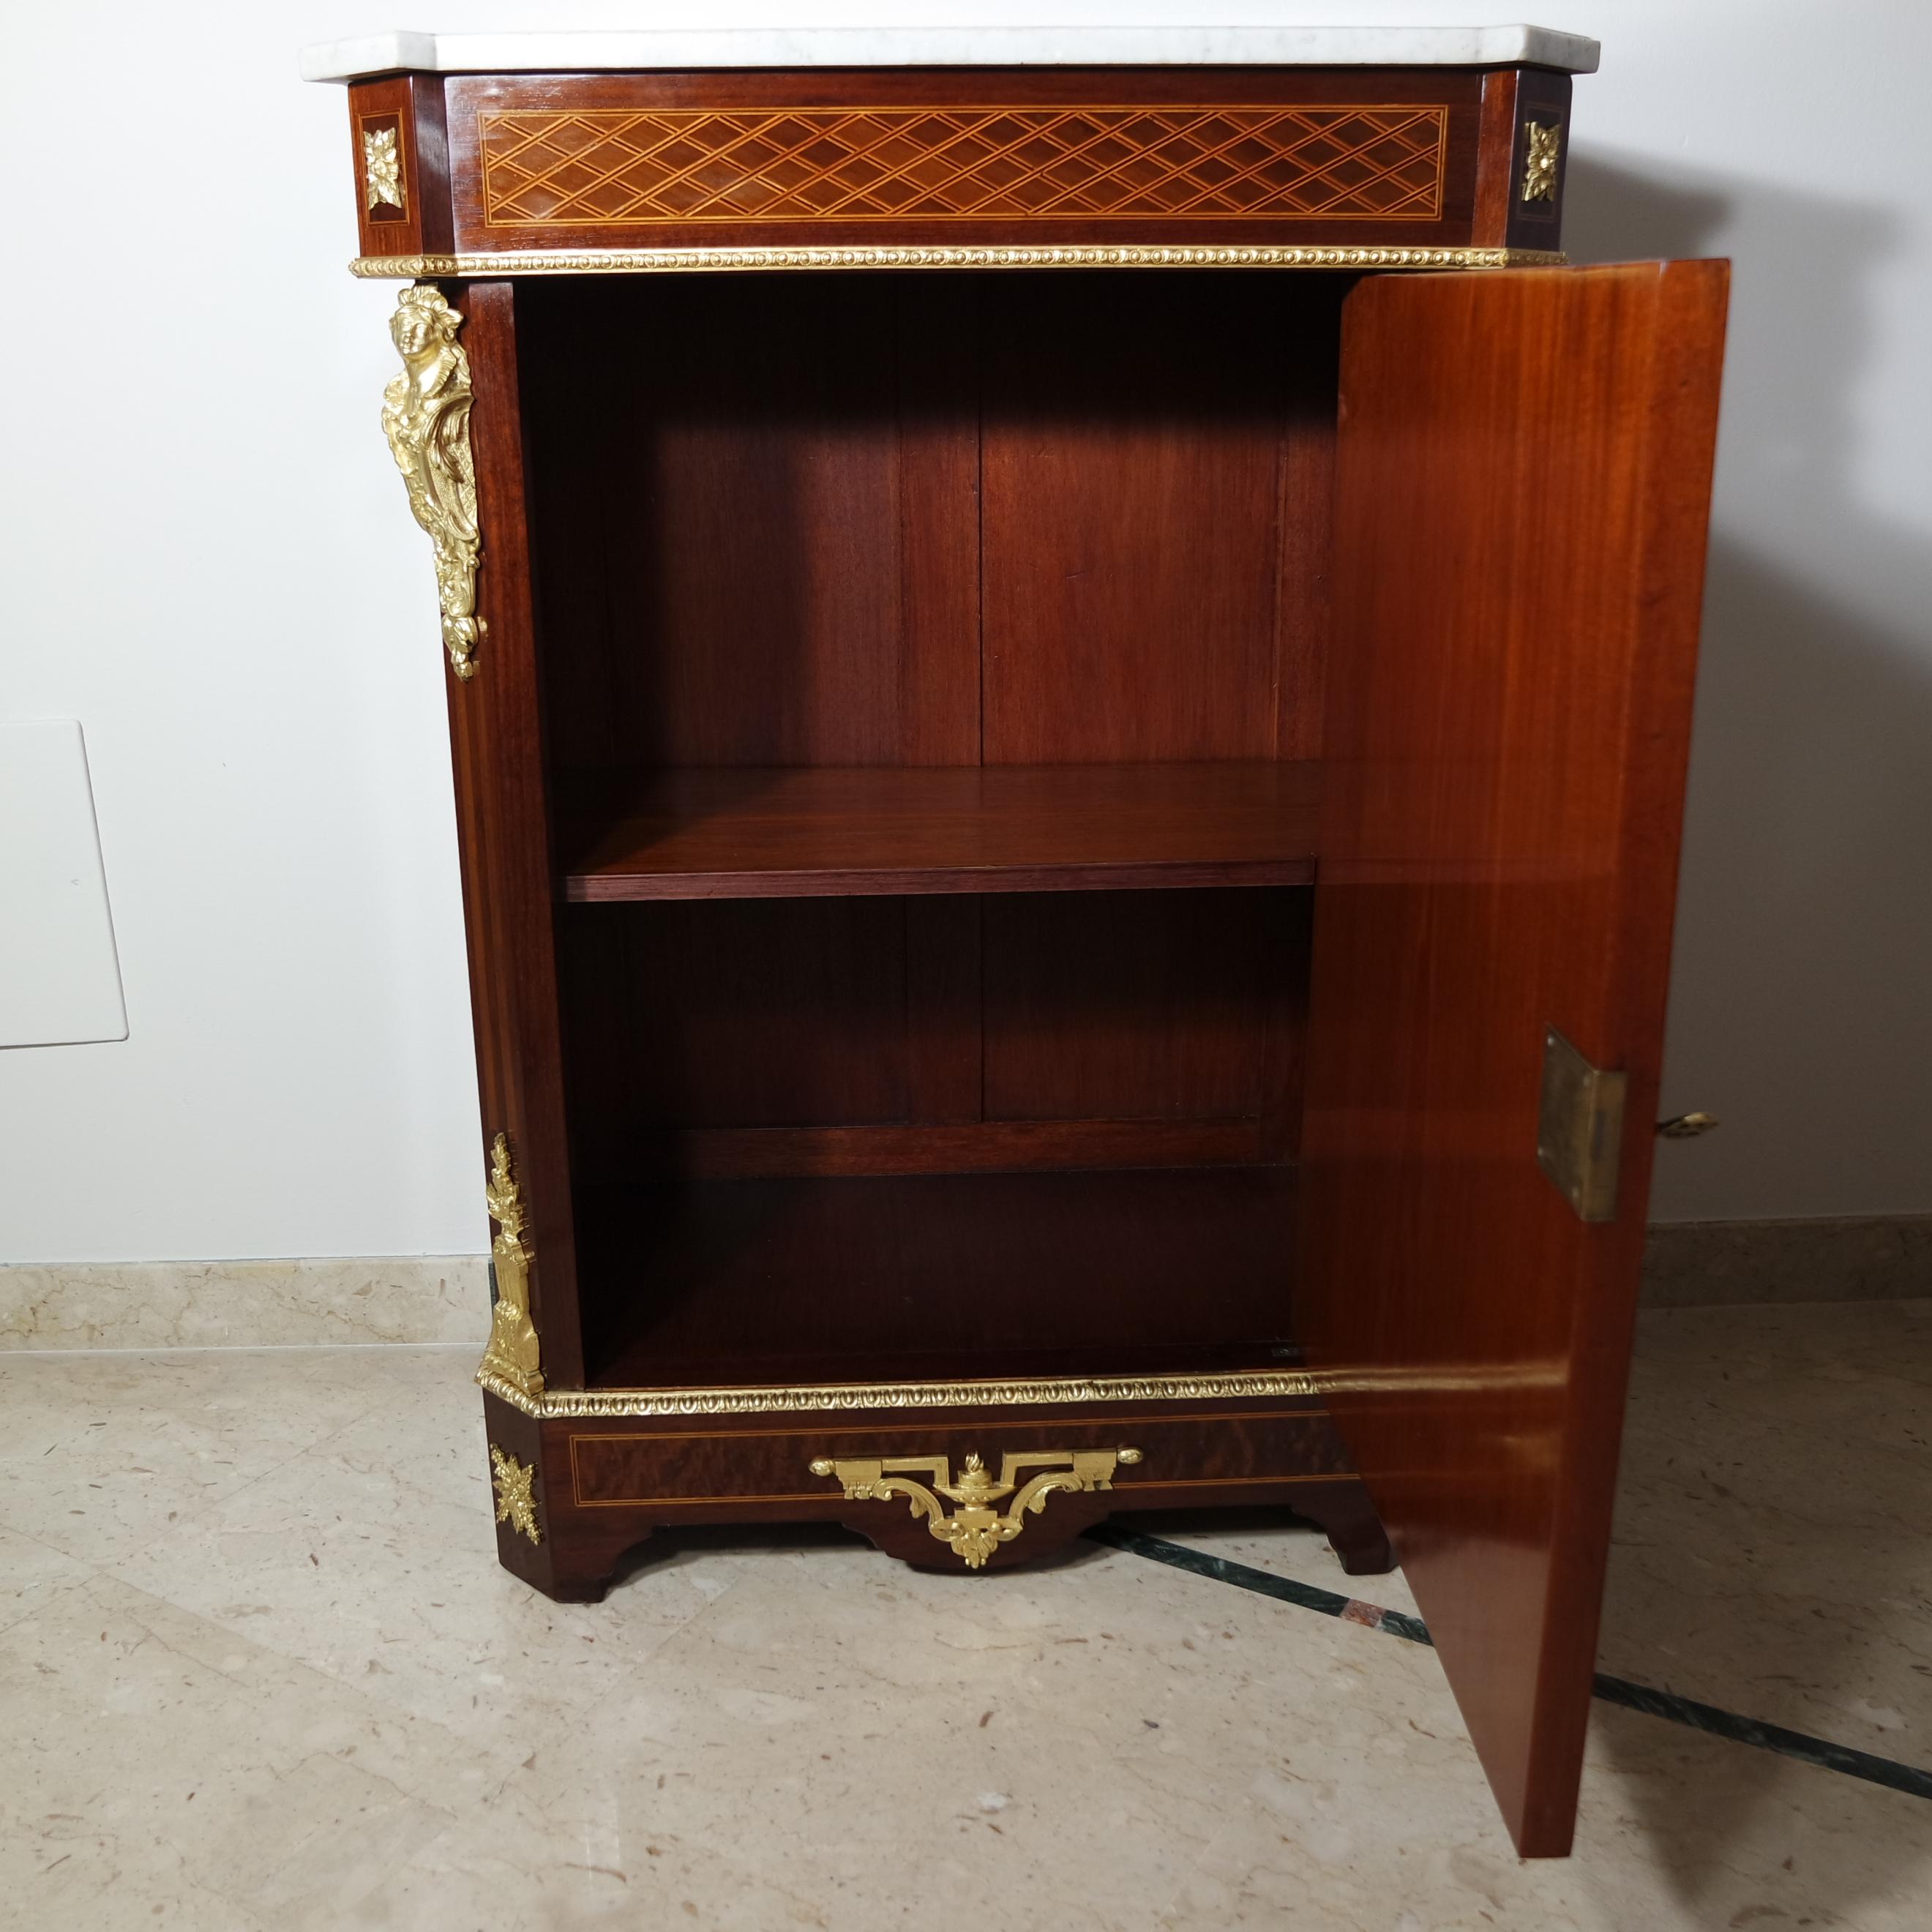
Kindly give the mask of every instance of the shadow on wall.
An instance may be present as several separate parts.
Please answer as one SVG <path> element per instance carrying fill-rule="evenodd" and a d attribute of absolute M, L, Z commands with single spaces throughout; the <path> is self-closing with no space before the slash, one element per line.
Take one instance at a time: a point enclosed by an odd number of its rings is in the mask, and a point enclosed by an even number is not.
<path fill-rule="evenodd" d="M 1673 173 L 1670 181 L 1580 154 L 1566 184 L 1566 243 L 1577 262 L 1728 253 L 1734 259 L 1730 342 L 1666 1064 L 1665 1112 L 1705 1108 L 1724 1120 L 1719 1135 L 1661 1149 L 1652 1216 L 1660 1221 L 1923 1211 L 1932 1165 L 1922 1070 L 1932 1061 L 1932 1019 L 1913 964 L 1932 952 L 1932 869 L 1924 857 L 1932 796 L 1932 546 L 1875 501 L 1858 474 L 1858 410 L 1871 350 L 1874 270 L 1898 245 L 1897 221 L 1873 208 L 1805 196 L 1744 178 Z"/>
<path fill-rule="evenodd" d="M 1874 269 L 1897 244 L 1896 225 L 1881 213 L 1732 178 L 1652 176 L 1579 158 L 1567 186 L 1566 242 L 1576 261 L 1729 253 L 1734 259 L 1730 336 L 1666 1059 L 1666 1111 L 1702 1106 L 1724 1118 L 1720 1134 L 1660 1150 L 1655 1219 L 1742 1218 L 1922 1209 L 1928 1170 L 1921 1070 L 1932 1059 L 1932 1029 L 1912 965 L 1932 947 L 1932 873 L 1922 854 L 1932 813 L 1932 575 L 1923 541 L 1861 492 L 1856 402 L 1870 352 Z M 1798 1808 L 1839 1802 L 1834 1780 L 1768 1753 L 1733 1748 L 1690 1803 L 1670 1760 L 1696 1750 L 1653 1720 L 1599 1706 L 1592 1716 L 1594 1745 L 1622 1774 L 1622 1800 L 1666 1859 L 1680 1894 L 1700 1906 L 1726 1896 L 1730 1869 Z M 1848 1918 L 1912 1881 L 1914 1850 L 1844 1830 L 1815 1838 L 1806 1888 Z M 1684 1651 L 1686 1605 L 1668 1588 L 1636 1588 L 1639 1558 L 1623 1552 L 1606 1612 L 1606 1650 L 1659 1660 L 1660 1682 L 1696 1697 L 1667 1666 Z M 1864 1682 L 1864 1638 L 1847 1619 L 1808 1621 L 1804 1683 L 1856 1689 Z M 1761 1540 L 1747 1504 L 1713 1484 L 1716 1499 L 1673 1562 L 1728 1562 Z M 1631 1486 L 1646 1459 L 1640 1436 L 1628 1444 L 1619 1544 L 1661 1546 L 1670 1536 Z M 1904 1591 L 1862 1520 L 1844 1535 L 1862 1550 L 1876 1598 Z"/>

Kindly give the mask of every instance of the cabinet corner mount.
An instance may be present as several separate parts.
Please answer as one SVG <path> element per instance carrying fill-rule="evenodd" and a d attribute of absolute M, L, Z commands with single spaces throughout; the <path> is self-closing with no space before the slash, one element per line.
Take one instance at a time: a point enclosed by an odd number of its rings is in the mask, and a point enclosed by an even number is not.
<path fill-rule="evenodd" d="M 477 493 L 469 428 L 473 398 L 467 355 L 456 339 L 463 319 L 436 287 L 418 284 L 403 290 L 390 323 L 391 336 L 404 367 L 385 389 L 381 421 L 392 454 L 404 482 L 412 514 L 431 539 L 443 640 L 454 675 L 466 682 L 475 675 L 475 652 L 487 626 L 476 610 L 476 585 L 481 554 Z"/>

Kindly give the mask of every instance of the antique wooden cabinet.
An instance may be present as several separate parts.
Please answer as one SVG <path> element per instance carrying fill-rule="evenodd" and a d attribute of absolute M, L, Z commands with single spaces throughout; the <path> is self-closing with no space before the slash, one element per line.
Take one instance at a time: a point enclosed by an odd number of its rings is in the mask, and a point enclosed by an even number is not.
<path fill-rule="evenodd" d="M 384 427 L 434 556 L 448 674 L 497 1299 L 482 1382 L 503 1562 L 554 1597 L 588 1598 L 656 1527 L 704 1521 L 836 1520 L 902 1558 L 966 1575 L 1036 1556 L 1108 1514 L 1204 1504 L 1282 1506 L 1321 1522 L 1352 1571 L 1405 1563 L 1510 1826 L 1526 1853 L 1568 1848 L 1590 1685 L 1650 1156 L 1724 303 L 1721 264 L 1565 268 L 1558 248 L 1570 82 L 1593 45 L 1530 28 L 1493 29 L 388 37 L 310 51 L 310 76 L 346 81 L 360 274 L 401 283 Z"/>

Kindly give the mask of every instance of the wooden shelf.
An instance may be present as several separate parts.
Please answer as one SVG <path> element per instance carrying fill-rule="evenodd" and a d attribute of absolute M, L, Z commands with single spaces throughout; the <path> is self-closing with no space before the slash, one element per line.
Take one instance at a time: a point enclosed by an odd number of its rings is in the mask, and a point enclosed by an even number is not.
<path fill-rule="evenodd" d="M 580 1276 L 592 1385 L 642 1387 L 778 1381 L 1150 1372 L 1284 1366 L 1299 1359 L 1288 1336 L 1294 1250 L 1293 1169 L 1258 1167 L 718 1181 L 578 1188 L 576 1199 Z"/>
<path fill-rule="evenodd" d="M 574 902 L 1030 892 L 1306 884 L 1313 880 L 1321 767 L 1315 761 L 986 766 L 666 770 L 590 782 L 568 798 L 562 814 L 563 894 Z"/>

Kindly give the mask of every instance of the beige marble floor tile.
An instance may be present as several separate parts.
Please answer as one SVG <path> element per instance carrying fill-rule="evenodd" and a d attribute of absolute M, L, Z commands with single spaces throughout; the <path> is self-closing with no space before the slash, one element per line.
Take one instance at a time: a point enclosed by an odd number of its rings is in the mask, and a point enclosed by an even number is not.
<path fill-rule="evenodd" d="M 1591 1738 L 1575 1852 L 1568 1861 L 1522 1862 L 1492 1838 L 1392 1784 L 1380 1794 L 1388 1812 L 1333 1861 L 1311 1860 L 1305 1823 L 1284 1833 L 1250 1813 L 1234 1815 L 1199 1877 L 1157 1924 L 1173 1932 L 1304 1926 L 1347 1932 L 1388 1927 L 1400 1932 L 1700 1932 L 1730 1927 L 1832 1927 L 1849 1932 L 1908 1932 L 1922 1925 L 1932 1873 L 1932 1836 L 1922 1802 L 1625 1712 L 1600 1708 Z"/>
<path fill-rule="evenodd" d="M 95 1574 L 90 1567 L 30 1538 L 0 1528 L 0 1631 L 38 1610 L 59 1592 L 84 1581 Z"/>
<path fill-rule="evenodd" d="M 1645 1310 L 1640 1313 L 1636 1356 L 1658 1376 L 1678 1367 L 1717 1372 L 1743 1388 L 1762 1377 L 1810 1382 L 1845 1372 L 1932 1383 L 1932 1298 L 1888 1300 Z"/>
<path fill-rule="evenodd" d="M 0 1390 L 0 1572 L 19 1582 L 12 1620 L 0 1592 L 0 1901 L 32 1900 L 36 1926 L 575 1932 L 606 1928 L 1150 1932 L 1294 1926 L 1298 1932 L 1673 1932 L 1782 1925 L 1920 1932 L 1932 1921 L 1932 1804 L 1628 1712 L 1597 1707 L 1575 1859 L 1525 1865 L 1514 1858 L 1432 1652 L 1228 1586 L 1097 1546 L 1061 1565 L 986 1578 L 920 1574 L 827 1535 L 686 1536 L 596 1606 L 553 1606 L 496 1568 L 478 1410 L 466 1358 L 395 1349 L 308 1363 L 277 1356 L 118 1359 L 89 1378 L 46 1357 Z M 1914 1330 L 1834 1308 L 1671 1311 L 1645 1327 L 1606 1631 L 1606 1668 L 1892 1755 L 1926 1762 L 1920 1526 L 1916 1457 L 1900 1388 L 1922 1386 Z M 1161 1533 L 1394 1608 L 1399 1579 L 1346 1579 L 1314 1530 L 1168 1522 Z M 48 1506 L 8 1514 L 36 1455 L 58 1464 Z M 1862 1431 L 1840 1413 L 1866 1385 L 1878 1395 Z"/>
<path fill-rule="evenodd" d="M 1658 1429 L 1707 1412 L 1804 1434 L 1820 1443 L 1874 1443 L 1905 1450 L 1932 1448 L 1932 1301 L 1906 1300 L 1885 1303 L 1648 1311 L 1640 1319 L 1631 1418 Z"/>
<path fill-rule="evenodd" d="M 200 1927 L 275 1925 L 293 1905 L 347 1913 L 404 1857 L 481 1800 L 489 1780 L 472 1754 L 445 1733 L 109 1578 L 94 1577 L 0 1634 L 0 1900 L 32 1915 L 7 1923 L 98 1929 L 179 1921 Z"/>
<path fill-rule="evenodd" d="M 498 1567 L 482 1418 L 467 1372 L 421 1378 L 408 1401 L 386 1401 L 308 1450 L 217 1502 L 114 1564 L 113 1574 L 272 1651 L 378 1694 L 400 1708 L 448 1726 L 494 1756 L 506 1753 L 503 1712 L 531 1726 L 562 1724 L 598 1699 L 732 1583 L 732 1561 L 653 1565 L 625 1595 L 622 1606 L 557 1606 Z"/>
<path fill-rule="evenodd" d="M 1666 1311 L 1647 1316 L 1635 1372 L 1601 1640 L 1601 1666 L 1612 1672 L 1865 1750 L 1932 1768 L 1932 1448 L 1928 1448 L 1932 1331 L 1923 1304 L 1899 1303 Z"/>
<path fill-rule="evenodd" d="M 1604 1670 L 1859 1748 L 1932 1767 L 1932 1303 L 1898 1302 L 1650 1310 L 1641 1318 L 1600 1652 Z M 1280 1522 L 1200 1516 L 1133 1518 L 1130 1524 L 1195 1548 L 1385 1607 L 1420 1613 L 1402 1574 L 1348 1579 L 1318 1533 Z"/>
<path fill-rule="evenodd" d="M 1611 1712 L 1593 1736 L 1578 1861 L 1523 1865 L 1506 1840 L 1432 1652 L 1123 1554 L 982 1582 L 879 1571 L 875 1557 L 830 1548 L 772 1555 L 562 1736 L 542 1737 L 482 1816 L 462 1820 L 364 1903 L 362 1923 L 440 1928 L 646 1924 L 1019 1932 L 1046 1925 L 1126 1932 L 1237 1927 L 1564 1929 L 1594 1932 L 1802 1922 L 1904 1932 L 1932 1874 L 1932 1806 L 1623 1712 Z"/>
<path fill-rule="evenodd" d="M 1579 1922 L 1610 1932 L 1662 1924 L 1700 1928 L 1835 1928 L 1850 1932 L 1916 1932 L 1927 1924 L 1932 1892 L 1932 1804 L 1770 1753 L 1599 1703 L 1594 1708 L 1575 1855 L 1557 1869 L 1567 1895 L 1586 1902 L 1595 1916 Z"/>
<path fill-rule="evenodd" d="M 166 1537 L 175 1526 L 429 1376 L 459 1382 L 463 1350 L 370 1348 L 352 1350 L 191 1351 L 157 1354 L 0 1354 L 0 1523 L 83 1562 L 105 1564 Z"/>

